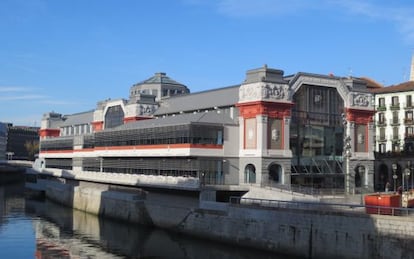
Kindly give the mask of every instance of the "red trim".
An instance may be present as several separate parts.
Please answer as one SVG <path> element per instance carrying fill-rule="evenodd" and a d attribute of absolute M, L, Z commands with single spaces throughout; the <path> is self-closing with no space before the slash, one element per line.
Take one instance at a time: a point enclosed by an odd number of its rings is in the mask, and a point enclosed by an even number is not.
<path fill-rule="evenodd" d="M 103 130 L 103 121 L 94 121 L 93 123 L 92 121 L 93 131 L 95 132 Z"/>
<path fill-rule="evenodd" d="M 43 138 L 46 137 L 58 137 L 60 134 L 60 129 L 40 129 L 38 135 L 39 133 L 39 136 Z"/>
<path fill-rule="evenodd" d="M 285 140 L 284 136 L 285 132 L 284 134 L 284 125 L 285 127 L 284 123 L 285 125 L 284 119 L 282 119 L 281 126 L 281 135 L 280 133 L 281 137 L 280 135 L 281 139 L 281 147 L 279 148 L 284 149 L 284 138 Z"/>
<path fill-rule="evenodd" d="M 134 116 L 132 117 L 125 117 L 124 120 L 123 120 L 125 124 L 128 123 L 142 120 L 151 119 L 153 118 L 151 117 L 144 117 Z"/>
<path fill-rule="evenodd" d="M 74 149 L 68 150 L 56 150 L 42 151 L 39 153 L 43 154 L 64 153 L 87 152 L 92 152 L 102 150 L 133 150 L 137 149 L 141 150 L 150 149 L 172 149 L 187 148 L 210 149 L 222 149 L 224 145 L 210 144 L 192 144 L 186 143 L 188 144 L 167 144 L 149 145 L 145 145 L 123 146 L 116 146 L 100 147 L 80 149 L 72 150 Z"/>
<path fill-rule="evenodd" d="M 256 101 L 252 102 L 242 103 L 237 103 L 235 106 L 239 108 L 240 114 L 243 118 L 253 118 L 259 115 L 267 115 L 271 118 L 277 118 L 281 119 L 287 116 L 291 116 L 291 109 L 294 104 L 292 103 L 273 102 L 263 101 Z"/>
<path fill-rule="evenodd" d="M 346 108 L 346 113 L 348 122 L 349 121 L 353 121 L 358 124 L 367 124 L 373 121 L 373 116 L 375 113 L 375 111 L 373 110 L 363 110 L 350 108 Z"/>
<path fill-rule="evenodd" d="M 365 152 L 368 152 L 368 147 L 369 147 L 368 143 L 369 137 L 369 133 L 368 126 L 366 126 L 365 129 Z"/>

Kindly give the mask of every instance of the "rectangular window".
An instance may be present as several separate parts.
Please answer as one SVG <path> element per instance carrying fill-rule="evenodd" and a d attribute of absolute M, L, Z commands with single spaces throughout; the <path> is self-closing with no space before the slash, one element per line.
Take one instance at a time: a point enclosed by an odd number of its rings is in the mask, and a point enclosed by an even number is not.
<path fill-rule="evenodd" d="M 385 153 L 386 151 L 386 145 L 384 143 L 380 143 L 382 144 L 379 144 L 379 152 L 381 153 Z"/>
<path fill-rule="evenodd" d="M 385 128 L 380 128 L 380 138 L 381 140 L 385 140 L 386 136 L 385 138 Z"/>
<path fill-rule="evenodd" d="M 393 127 L 393 139 L 395 140 L 399 139 L 399 130 L 398 132 L 399 128 L 397 127 Z"/>
<path fill-rule="evenodd" d="M 244 136 L 245 148 L 248 149 L 255 149 L 256 147 L 256 119 L 254 118 L 247 118 L 249 119 L 245 119 L 245 129 Z"/>
<path fill-rule="evenodd" d="M 355 142 L 355 152 L 366 152 L 366 128 L 367 126 L 363 124 L 355 124 L 355 131 L 356 135 Z"/>
<path fill-rule="evenodd" d="M 412 127 L 406 127 L 406 137 L 412 137 L 414 134 L 414 128 Z"/>
<path fill-rule="evenodd" d="M 281 119 L 277 119 L 269 118 L 268 121 L 268 149 L 279 149 L 283 148 L 281 146 L 282 140 L 281 142 L 282 137 L 281 134 L 282 130 L 281 129 L 282 125 L 282 121 Z"/>
<path fill-rule="evenodd" d="M 379 98 L 379 107 L 385 107 L 385 98 Z"/>
<path fill-rule="evenodd" d="M 400 147 L 398 143 L 393 143 L 392 146 L 392 152 L 399 152 L 400 151 Z"/>
<path fill-rule="evenodd" d="M 379 113 L 378 116 L 378 121 L 380 124 L 384 124 L 385 122 L 385 114 L 383 113 Z"/>
<path fill-rule="evenodd" d="M 412 96 L 411 95 L 407 95 L 406 98 L 406 107 L 412 107 Z"/>
<path fill-rule="evenodd" d="M 413 111 L 406 111 L 405 115 L 405 119 L 408 121 L 412 121 L 413 119 Z"/>
<path fill-rule="evenodd" d="M 398 96 L 393 96 L 392 99 L 392 106 L 398 106 L 399 104 L 399 100 Z"/>
<path fill-rule="evenodd" d="M 394 111 L 393 114 L 392 123 L 394 124 L 398 124 L 399 119 L 398 112 L 399 111 Z"/>

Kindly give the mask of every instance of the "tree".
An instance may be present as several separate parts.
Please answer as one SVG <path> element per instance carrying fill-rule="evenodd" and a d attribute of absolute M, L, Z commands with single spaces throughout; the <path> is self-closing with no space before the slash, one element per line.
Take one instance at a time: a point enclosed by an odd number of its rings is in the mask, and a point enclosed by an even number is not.
<path fill-rule="evenodd" d="M 28 155 L 28 160 L 34 161 L 33 160 L 35 159 L 35 155 L 39 152 L 39 141 L 33 140 L 31 141 L 26 141 L 25 143 L 25 147 L 27 151 Z"/>

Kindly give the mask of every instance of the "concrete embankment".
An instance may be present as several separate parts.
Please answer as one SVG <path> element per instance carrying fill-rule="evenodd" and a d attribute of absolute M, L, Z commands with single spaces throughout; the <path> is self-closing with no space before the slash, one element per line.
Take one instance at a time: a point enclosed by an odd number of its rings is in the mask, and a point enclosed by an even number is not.
<path fill-rule="evenodd" d="M 152 224 L 156 226 L 188 234 L 218 241 L 263 249 L 308 258 L 414 258 L 414 220 L 409 217 L 397 217 L 377 215 L 369 215 L 359 212 L 351 212 L 334 210 L 314 211 L 309 210 L 266 208 L 255 205 L 231 204 L 203 201 L 199 202 L 197 197 L 177 194 L 136 191 L 114 190 L 109 186 L 80 183 L 75 184 L 48 181 L 45 185 L 47 197 L 72 207 L 92 213 L 145 224 Z"/>
<path fill-rule="evenodd" d="M 4 164 L 0 164 L 0 184 L 4 184 L 22 181 L 24 181 L 24 176 L 25 168 L 23 167 L 15 166 Z"/>

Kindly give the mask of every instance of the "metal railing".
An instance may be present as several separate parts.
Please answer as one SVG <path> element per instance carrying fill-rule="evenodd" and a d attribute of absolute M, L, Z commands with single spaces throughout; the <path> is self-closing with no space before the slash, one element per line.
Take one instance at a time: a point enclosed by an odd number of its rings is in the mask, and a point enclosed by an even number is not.
<path fill-rule="evenodd" d="M 247 198 L 231 196 L 229 200 L 229 204 L 236 206 L 257 207 L 281 209 L 296 209 L 300 210 L 323 211 L 343 211 L 356 213 L 376 215 L 397 216 L 414 216 L 414 208 L 393 207 L 361 205 L 357 204 L 334 203 L 306 202 L 274 200 L 254 198 Z"/>

